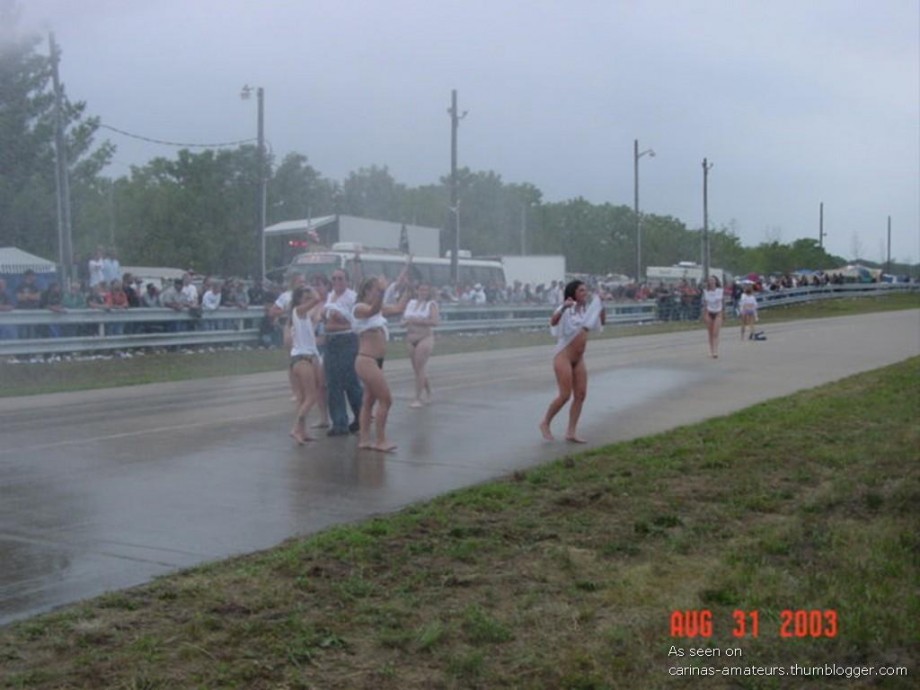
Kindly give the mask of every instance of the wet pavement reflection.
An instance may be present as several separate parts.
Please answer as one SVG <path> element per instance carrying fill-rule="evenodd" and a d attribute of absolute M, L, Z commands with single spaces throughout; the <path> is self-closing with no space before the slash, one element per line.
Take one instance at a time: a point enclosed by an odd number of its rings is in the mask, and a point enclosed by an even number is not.
<path fill-rule="evenodd" d="M 271 547 L 289 537 L 399 509 L 411 503 L 585 449 L 562 442 L 544 443 L 536 427 L 555 391 L 549 342 L 546 347 L 435 357 L 430 364 L 435 403 L 422 409 L 410 409 L 411 371 L 407 360 L 387 361 L 386 370 L 395 397 L 389 435 L 401 445 L 393 455 L 357 450 L 354 437 L 324 438 L 299 448 L 287 436 L 292 410 L 284 372 L 0 401 L 0 624 L 207 561 Z M 662 431 L 920 353 L 920 336 L 903 314 L 891 318 L 884 315 L 785 325 L 772 329 L 768 348 L 726 341 L 720 361 L 705 358 L 705 334 L 698 332 L 591 342 L 588 349 L 589 391 L 579 431 L 593 446 Z M 871 340 L 879 329 L 903 330 L 902 336 Z M 554 432 L 562 437 L 568 408 L 555 419 Z"/>

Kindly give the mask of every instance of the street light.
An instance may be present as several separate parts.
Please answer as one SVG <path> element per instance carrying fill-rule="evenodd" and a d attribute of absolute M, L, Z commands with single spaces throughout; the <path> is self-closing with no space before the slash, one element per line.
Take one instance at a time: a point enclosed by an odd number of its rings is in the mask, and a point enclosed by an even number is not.
<path fill-rule="evenodd" d="M 528 210 L 534 206 L 534 202 L 524 202 L 521 206 L 520 246 L 521 246 L 520 252 L 522 256 L 526 254 L 527 217 Z"/>
<path fill-rule="evenodd" d="M 258 115 L 257 125 L 259 192 L 258 196 L 259 212 L 258 243 L 260 250 L 259 255 L 260 259 L 257 278 L 259 286 L 263 284 L 266 271 L 265 242 L 264 230 L 266 226 L 267 192 L 267 178 L 265 171 L 264 116 L 264 89 L 260 87 L 255 88 L 248 85 L 243 85 L 240 96 L 244 100 L 249 100 L 254 89 L 257 95 Z"/>
<path fill-rule="evenodd" d="M 708 173 L 714 165 L 704 158 L 702 163 L 703 171 L 703 213 L 704 217 L 703 232 L 703 246 L 702 250 L 703 256 L 703 279 L 704 283 L 708 280 L 710 269 L 710 255 L 708 225 Z"/>
<path fill-rule="evenodd" d="M 641 218 L 639 210 L 639 159 L 647 154 L 650 157 L 654 157 L 655 153 L 651 148 L 640 152 L 638 140 L 634 140 L 634 210 L 636 217 L 636 225 L 637 263 L 636 280 L 637 284 L 641 283 L 642 269 L 641 244 Z"/>
<path fill-rule="evenodd" d="M 449 208 L 452 220 L 452 239 L 453 249 L 451 254 L 450 275 L 451 282 L 457 290 L 459 283 L 459 270 L 460 228 L 457 167 L 457 134 L 460 120 L 467 116 L 467 110 L 460 114 L 457 107 L 457 91 L 452 89 L 451 106 L 447 111 L 451 118 L 451 162 L 450 185 L 450 204 Z"/>

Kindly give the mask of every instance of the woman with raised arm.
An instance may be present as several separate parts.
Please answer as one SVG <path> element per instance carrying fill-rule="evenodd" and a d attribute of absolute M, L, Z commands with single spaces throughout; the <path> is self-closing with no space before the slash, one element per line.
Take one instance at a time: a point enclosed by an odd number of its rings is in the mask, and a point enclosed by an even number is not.
<path fill-rule="evenodd" d="M 702 315 L 707 328 L 710 353 L 711 358 L 718 358 L 720 332 L 724 316 L 724 292 L 716 276 L 710 275 L 707 280 L 706 288 L 703 290 L 702 297 L 703 304 Z"/>
<path fill-rule="evenodd" d="M 317 399 L 317 382 L 315 368 L 319 355 L 316 343 L 314 318 L 312 314 L 316 314 L 315 307 L 321 303 L 321 298 L 315 290 L 308 286 L 300 285 L 292 291 L 290 306 L 288 335 L 290 339 L 290 380 L 296 399 L 296 413 L 290 435 L 299 445 L 314 440 L 307 432 L 306 418 Z"/>
<path fill-rule="evenodd" d="M 359 339 L 358 353 L 354 363 L 355 370 L 364 387 L 364 395 L 359 419 L 358 448 L 390 452 L 398 447 L 386 438 L 386 424 L 392 398 L 383 370 L 388 334 L 386 317 L 403 313 L 408 295 L 406 291 L 395 303 L 384 304 L 384 295 L 387 290 L 386 278 L 382 277 L 368 277 L 361 283 L 353 313 L 354 317 L 353 328 Z M 371 443 L 371 420 L 373 416 L 377 443 Z M 404 280 L 405 272 L 400 278 Z"/>
<path fill-rule="evenodd" d="M 589 330 L 601 330 L 606 320 L 606 312 L 598 295 L 594 295 L 589 303 L 587 286 L 580 280 L 573 280 L 564 287 L 564 303 L 555 310 L 550 320 L 551 332 L 557 339 L 553 361 L 553 365 L 558 387 L 558 393 L 549 406 L 539 427 L 545 440 L 554 441 L 550 426 L 554 417 L 571 398 L 569 420 L 565 439 L 575 443 L 586 443 L 577 434 L 577 425 L 587 393 L 587 372 L 584 359 Z"/>
<path fill-rule="evenodd" d="M 422 281 L 415 289 L 416 296 L 407 303 L 403 316 L 403 322 L 407 332 L 406 342 L 415 377 L 415 398 L 409 407 L 418 408 L 431 402 L 431 391 L 427 373 L 427 363 L 433 350 L 434 340 L 434 327 L 439 324 L 439 311 L 437 302 L 432 299 L 430 285 Z"/>

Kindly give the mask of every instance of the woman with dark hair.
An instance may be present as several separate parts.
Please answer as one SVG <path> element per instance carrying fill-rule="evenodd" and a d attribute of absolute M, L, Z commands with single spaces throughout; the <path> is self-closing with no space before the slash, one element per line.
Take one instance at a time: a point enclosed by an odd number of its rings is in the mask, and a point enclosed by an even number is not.
<path fill-rule="evenodd" d="M 710 353 L 711 358 L 718 358 L 720 332 L 724 316 L 724 292 L 716 276 L 710 275 L 707 280 L 706 288 L 702 291 L 702 299 L 703 303 L 702 316 L 707 328 Z"/>
<path fill-rule="evenodd" d="M 439 324 L 438 303 L 432 299 L 430 285 L 420 281 L 415 290 L 416 297 L 410 300 L 405 308 L 403 319 L 406 329 L 406 342 L 415 377 L 415 398 L 409 407 L 418 408 L 431 402 L 431 391 L 427 373 L 427 362 L 431 355 L 434 343 L 434 327 Z"/>
<path fill-rule="evenodd" d="M 353 328 L 359 339 L 358 353 L 354 365 L 355 371 L 365 388 L 360 412 L 358 448 L 389 452 L 395 450 L 397 446 L 386 439 L 386 424 L 392 398 L 383 370 L 388 334 L 386 316 L 402 314 L 409 294 L 406 290 L 396 303 L 384 304 L 384 294 L 387 288 L 386 278 L 380 277 L 369 277 L 361 283 L 353 312 Z M 370 425 L 373 416 L 377 443 L 370 443 Z M 405 272 L 400 278 L 404 280 Z"/>
<path fill-rule="evenodd" d="M 606 320 L 606 313 L 599 297 L 595 294 L 589 304 L 587 287 L 581 280 L 573 280 L 564 287 L 564 303 L 555 310 L 550 320 L 551 333 L 558 338 L 553 360 L 553 365 L 558 387 L 558 393 L 549 406 L 539 426 L 545 441 L 555 440 L 549 428 L 552 420 L 567 402 L 571 399 L 568 425 L 565 438 L 570 442 L 581 443 L 586 442 L 578 436 L 576 429 L 587 391 L 587 373 L 584 357 L 589 331 L 601 329 Z"/>
<path fill-rule="evenodd" d="M 313 440 L 309 435 L 306 428 L 306 418 L 317 399 L 317 388 L 315 366 L 319 356 L 315 336 L 315 326 L 311 311 L 321 302 L 321 298 L 313 288 L 301 285 L 292 290 L 290 305 L 289 323 L 284 336 L 290 339 L 290 380 L 296 400 L 296 413 L 290 436 L 300 445 Z"/>

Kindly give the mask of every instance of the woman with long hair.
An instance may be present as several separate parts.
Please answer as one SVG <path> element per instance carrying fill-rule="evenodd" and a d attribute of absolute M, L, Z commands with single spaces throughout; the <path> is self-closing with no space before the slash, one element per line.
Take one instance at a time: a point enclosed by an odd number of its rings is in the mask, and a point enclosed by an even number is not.
<path fill-rule="evenodd" d="M 588 303 L 588 290 L 583 281 L 573 280 L 564 287 L 564 303 L 555 310 L 550 320 L 551 333 L 558 338 L 552 362 L 558 387 L 558 394 L 551 402 L 539 427 L 545 440 L 554 441 L 550 426 L 554 417 L 571 398 L 569 418 L 565 439 L 575 443 L 586 443 L 577 434 L 577 426 L 587 392 L 587 371 L 584 359 L 589 330 L 600 330 L 606 320 L 606 312 L 597 294 Z"/>
<path fill-rule="evenodd" d="M 702 315 L 707 328 L 710 353 L 711 358 L 718 358 L 720 332 L 724 316 L 724 292 L 716 276 L 710 275 L 707 280 L 706 288 L 703 290 L 702 297 L 703 304 Z"/>
<path fill-rule="evenodd" d="M 316 344 L 314 319 L 310 312 L 322 301 L 317 292 L 308 286 L 301 285 L 292 290 L 289 318 L 290 356 L 289 367 L 291 384 L 296 400 L 296 413 L 290 435 L 299 445 L 314 440 L 307 432 L 306 418 L 317 399 L 317 382 L 315 368 L 319 355 Z"/>
<path fill-rule="evenodd" d="M 402 314 L 408 295 L 407 291 L 394 303 L 384 305 L 384 294 L 387 288 L 386 278 L 382 277 L 367 277 L 360 285 L 353 313 L 353 328 L 359 339 L 358 352 L 354 365 L 356 373 L 365 388 L 359 419 L 358 448 L 375 450 L 383 452 L 392 452 L 397 446 L 386 438 L 386 421 L 393 400 L 383 370 L 388 334 L 386 317 Z M 377 443 L 371 443 L 370 425 L 373 417 Z"/>
<path fill-rule="evenodd" d="M 434 327 L 439 324 L 439 314 L 438 303 L 432 299 L 430 285 L 422 281 L 415 289 L 416 296 L 407 303 L 402 318 L 406 329 L 406 340 L 408 352 L 412 364 L 415 380 L 415 398 L 409 407 L 418 408 L 431 402 L 431 391 L 427 373 L 427 364 L 432 352 L 434 343 Z"/>

